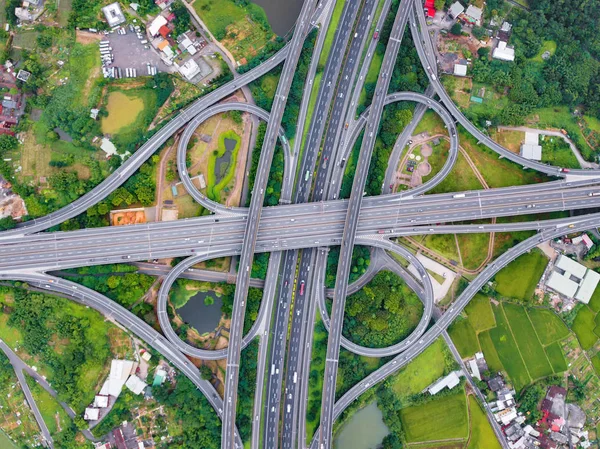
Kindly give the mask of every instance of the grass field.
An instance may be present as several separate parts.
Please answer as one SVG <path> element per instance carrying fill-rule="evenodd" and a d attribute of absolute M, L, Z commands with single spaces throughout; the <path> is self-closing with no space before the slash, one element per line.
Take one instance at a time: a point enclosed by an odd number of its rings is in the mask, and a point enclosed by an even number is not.
<path fill-rule="evenodd" d="M 543 377 L 553 374 L 553 370 L 545 355 L 542 346 L 523 306 L 506 303 L 503 306 L 506 317 L 514 335 L 519 350 L 525 362 L 530 375 L 534 380 Z"/>
<path fill-rule="evenodd" d="M 531 308 L 527 312 L 536 332 L 540 340 L 543 345 L 549 345 L 560 340 L 561 340 L 569 335 L 569 330 L 561 319 L 553 312 L 551 310 L 538 308 Z"/>
<path fill-rule="evenodd" d="M 238 60 L 245 58 L 249 59 L 257 53 L 273 36 L 266 14 L 263 8 L 251 2 L 237 2 L 233 0 L 197 0 L 193 2 L 193 6 L 197 13 L 217 40 L 230 50 L 234 57 Z"/>
<path fill-rule="evenodd" d="M 501 447 L 492 428 L 487 419 L 486 415 L 473 395 L 469 396 L 470 424 L 470 438 L 469 443 L 466 449 L 501 449 Z"/>
<path fill-rule="evenodd" d="M 455 164 L 449 175 L 439 184 L 431 190 L 431 193 L 447 193 L 474 190 L 481 190 L 483 187 L 465 158 L 463 154 L 459 153 Z"/>
<path fill-rule="evenodd" d="M 323 69 L 328 58 L 330 53 L 330 49 L 333 43 L 334 36 L 343 11 L 345 2 L 341 0 L 336 0 L 336 4 L 332 13 L 330 22 L 326 32 L 326 35 L 321 53 L 319 59 L 318 68 Z"/>
<path fill-rule="evenodd" d="M 37 383 L 34 379 L 26 375 L 27 381 L 35 401 L 50 432 L 52 435 L 69 426 L 70 418 L 55 398 L 54 398 Z"/>
<path fill-rule="evenodd" d="M 476 294 L 466 307 L 464 311 L 468 316 L 474 330 L 480 332 L 494 327 L 496 324 L 494 316 L 490 302 L 488 298 L 481 294 Z"/>
<path fill-rule="evenodd" d="M 367 84 L 371 84 L 376 83 L 379 75 L 381 66 L 383 62 L 383 58 L 385 51 L 385 47 L 381 44 L 376 45 L 376 49 L 371 61 L 364 83 L 363 88 L 359 97 L 358 105 L 366 106 L 367 97 L 367 93 L 365 87 Z"/>
<path fill-rule="evenodd" d="M 457 234 L 458 243 L 460 250 L 463 267 L 470 270 L 475 270 L 486 260 L 488 252 L 488 248 L 490 240 L 490 234 L 486 233 L 479 233 L 477 234 Z"/>
<path fill-rule="evenodd" d="M 530 252 L 520 256 L 495 275 L 496 289 L 502 296 L 506 297 L 515 298 L 526 302 L 532 298 L 535 288 L 548 262 L 546 257 L 539 249 L 535 249 Z"/>
<path fill-rule="evenodd" d="M 588 350 L 593 347 L 599 337 L 594 332 L 594 328 L 596 327 L 595 314 L 588 306 L 584 305 L 579 311 L 571 327 L 575 333 L 583 349 Z"/>
<path fill-rule="evenodd" d="M 72 6 L 72 0 L 58 0 L 58 4 L 57 17 L 59 23 L 62 27 L 66 27 L 68 23 L 69 16 L 71 12 Z"/>
<path fill-rule="evenodd" d="M 553 136 L 542 136 L 541 140 L 542 152 L 542 162 L 547 163 L 551 165 L 568 168 L 582 168 L 571 149 L 570 145 L 566 141 L 561 138 Z"/>
<path fill-rule="evenodd" d="M 468 434 L 468 421 L 466 399 L 463 387 L 456 388 L 456 392 L 447 396 L 427 402 L 427 403 L 403 409 L 400 412 L 401 420 L 406 433 L 406 439 L 409 443 L 456 438 L 467 438 Z"/>
<path fill-rule="evenodd" d="M 315 332 L 313 340 L 313 355 L 310 365 L 310 372 L 316 372 L 316 376 L 312 375 L 308 384 L 309 386 L 307 405 L 306 428 L 307 440 L 311 440 L 319 424 L 320 418 L 321 397 L 324 373 L 326 352 L 328 334 L 325 330 L 318 312 L 315 322 Z"/>
<path fill-rule="evenodd" d="M 495 306 L 493 309 L 497 324 L 496 327 L 490 330 L 490 335 L 493 343 L 496 349 L 500 360 L 506 371 L 513 382 L 517 392 L 531 381 L 529 373 L 520 353 L 507 320 L 503 312 L 502 306 Z"/>
<path fill-rule="evenodd" d="M 453 234 L 431 234 L 426 236 L 422 243 L 427 247 L 445 257 L 449 259 L 455 260 L 459 259 L 457 250 L 456 246 L 456 242 Z"/>
<path fill-rule="evenodd" d="M 542 54 L 547 51 L 549 51 L 551 56 L 555 54 L 557 47 L 557 43 L 552 40 L 548 40 L 543 42 L 541 47 L 537 54 L 537 55 L 529 59 L 532 61 L 543 63 L 545 59 L 542 59 Z"/>
<path fill-rule="evenodd" d="M 597 288 L 592 296 L 588 305 L 592 310 L 596 313 L 600 312 L 600 289 Z"/>
<path fill-rule="evenodd" d="M 555 373 L 560 373 L 566 371 L 568 367 L 562 352 L 561 345 L 557 342 L 555 342 L 545 348 L 546 355 Z"/>
<path fill-rule="evenodd" d="M 488 184 L 490 188 L 532 184 L 551 180 L 546 176 L 529 170 L 525 170 L 520 166 L 506 159 L 500 159 L 496 153 L 482 145 L 478 145 L 476 139 L 469 134 L 461 127 L 459 127 L 459 134 L 461 145 L 469 155 L 480 172 Z"/>
<path fill-rule="evenodd" d="M 396 393 L 401 399 L 420 392 L 437 379 L 442 376 L 447 364 L 445 354 L 447 348 L 442 338 L 439 338 L 390 380 Z"/>
<path fill-rule="evenodd" d="M 472 357 L 477 352 L 481 350 L 476 332 L 473 328 L 469 319 L 463 319 L 458 319 L 452 324 L 448 330 L 448 332 L 459 352 L 462 358 Z"/>

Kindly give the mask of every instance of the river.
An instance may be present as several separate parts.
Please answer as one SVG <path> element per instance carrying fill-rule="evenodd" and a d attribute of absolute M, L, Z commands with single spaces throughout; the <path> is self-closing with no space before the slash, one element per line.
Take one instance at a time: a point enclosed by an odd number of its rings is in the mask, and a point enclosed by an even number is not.
<path fill-rule="evenodd" d="M 383 420 L 382 413 L 377 406 L 375 400 L 355 413 L 342 427 L 337 433 L 334 440 L 334 449 L 370 449 L 378 447 L 389 433 L 389 431 Z"/>
<path fill-rule="evenodd" d="M 255 3 L 263 7 L 266 13 L 273 32 L 280 36 L 284 36 L 294 25 L 299 14 L 303 4 L 303 0 L 251 0 Z"/>

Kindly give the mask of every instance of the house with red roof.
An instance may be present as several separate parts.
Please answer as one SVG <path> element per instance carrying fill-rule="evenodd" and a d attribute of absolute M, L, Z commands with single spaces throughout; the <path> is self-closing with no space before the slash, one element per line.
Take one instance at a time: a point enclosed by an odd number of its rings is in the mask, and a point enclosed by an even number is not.
<path fill-rule="evenodd" d="M 434 17 L 436 12 L 434 1 L 435 0 L 425 0 L 425 7 L 424 7 L 426 12 L 429 17 Z"/>

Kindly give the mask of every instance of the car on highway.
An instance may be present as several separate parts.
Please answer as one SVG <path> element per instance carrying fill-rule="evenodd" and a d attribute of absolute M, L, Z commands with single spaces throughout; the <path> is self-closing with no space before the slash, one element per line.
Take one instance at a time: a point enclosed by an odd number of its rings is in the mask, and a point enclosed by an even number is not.
<path fill-rule="evenodd" d="M 373 34 L 373 39 L 375 39 L 375 40 L 379 38 L 379 30 L 378 27 L 375 31 L 374 36 Z"/>

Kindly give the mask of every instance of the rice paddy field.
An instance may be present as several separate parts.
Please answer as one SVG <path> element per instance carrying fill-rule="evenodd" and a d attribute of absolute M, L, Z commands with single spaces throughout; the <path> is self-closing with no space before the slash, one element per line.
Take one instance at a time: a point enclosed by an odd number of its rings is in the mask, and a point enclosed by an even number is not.
<path fill-rule="evenodd" d="M 472 357 L 477 351 L 482 351 L 491 372 L 504 371 L 517 390 L 538 379 L 563 372 L 568 369 L 560 342 L 572 334 L 562 320 L 552 310 L 541 308 L 527 308 L 520 304 L 505 302 L 494 304 L 484 295 L 478 294 L 465 309 L 463 316 L 456 320 L 449 329 L 449 333 L 462 358 Z M 593 318 L 587 323 L 588 327 L 594 322 Z"/>
<path fill-rule="evenodd" d="M 535 249 L 528 253 L 524 254 L 516 259 L 498 273 L 495 278 L 497 292 L 505 297 L 517 299 L 523 301 L 529 301 L 532 297 L 536 286 L 548 263 L 547 257 L 539 250 Z"/>
<path fill-rule="evenodd" d="M 407 442 L 412 443 L 436 440 L 457 439 L 467 439 L 469 431 L 469 426 L 465 393 L 463 387 L 456 387 L 455 393 L 418 405 L 402 409 L 400 415 L 406 434 Z"/>

